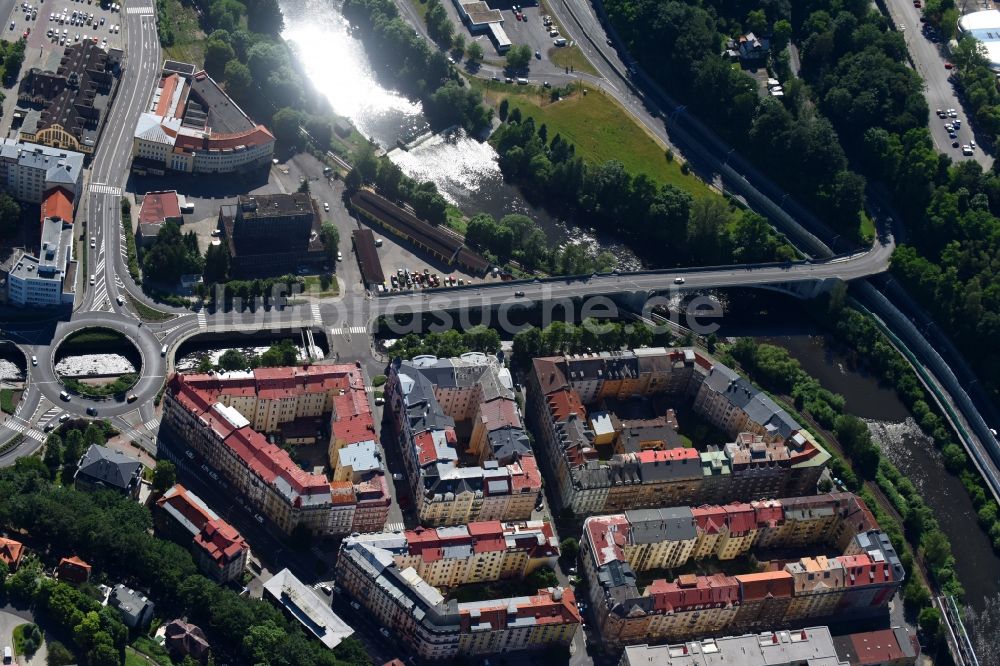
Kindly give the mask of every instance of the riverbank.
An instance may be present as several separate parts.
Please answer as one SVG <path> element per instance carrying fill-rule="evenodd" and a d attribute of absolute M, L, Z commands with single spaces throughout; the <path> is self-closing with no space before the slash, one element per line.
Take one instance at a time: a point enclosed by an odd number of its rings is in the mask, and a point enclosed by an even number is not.
<path fill-rule="evenodd" d="M 499 82 L 469 77 L 472 86 L 481 89 L 485 101 L 498 111 L 503 101 L 507 102 L 509 110 L 519 109 L 523 117 L 533 117 L 537 126 L 547 125 L 549 137 L 560 136 L 576 146 L 576 154 L 590 164 L 599 164 L 613 159 L 621 162 L 626 170 L 634 174 L 643 174 L 659 183 L 673 185 L 697 198 L 708 197 L 719 194 L 692 173 L 685 174 L 681 163 L 673 159 L 664 147 L 640 125 L 612 98 L 596 87 L 583 83 L 573 87 L 569 94 L 557 100 L 551 99 L 550 90 L 542 88 L 531 89 Z"/>

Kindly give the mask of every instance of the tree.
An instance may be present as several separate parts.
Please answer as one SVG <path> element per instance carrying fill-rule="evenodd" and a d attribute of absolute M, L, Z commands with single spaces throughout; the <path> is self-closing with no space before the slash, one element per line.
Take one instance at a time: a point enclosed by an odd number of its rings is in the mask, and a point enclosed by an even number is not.
<path fill-rule="evenodd" d="M 320 236 L 324 245 L 325 250 L 328 261 L 333 265 L 336 260 L 336 257 L 339 250 L 339 230 L 334 224 L 326 223 L 321 226 Z"/>
<path fill-rule="evenodd" d="M 482 61 L 485 55 L 482 46 L 476 41 L 472 41 L 466 49 L 466 59 L 469 64 L 475 66 L 479 65 Z"/>
<path fill-rule="evenodd" d="M 61 437 L 56 433 L 52 433 L 46 438 L 45 445 L 45 450 L 43 460 L 48 468 L 54 472 L 59 468 L 63 461 L 63 442 Z"/>
<path fill-rule="evenodd" d="M 229 349 L 220 356 L 219 365 L 223 370 L 230 371 L 242 370 L 248 367 L 249 362 L 246 355 L 237 349 Z"/>
<path fill-rule="evenodd" d="M 162 493 L 171 487 L 176 483 L 176 466 L 171 462 L 167 460 L 158 460 L 153 471 L 153 481 L 152 485 L 154 492 Z"/>
<path fill-rule="evenodd" d="M 941 618 L 940 611 L 934 607 L 925 607 L 920 612 L 918 616 L 918 624 L 926 636 L 933 639 L 937 633 Z"/>
<path fill-rule="evenodd" d="M 238 99 L 245 99 L 252 82 L 252 77 L 249 68 L 244 64 L 238 60 L 232 59 L 225 64 L 223 77 L 225 81 L 225 86 L 230 95 Z"/>
<path fill-rule="evenodd" d="M 16 233 L 19 227 L 21 209 L 19 205 L 8 193 L 0 193 L 0 237 L 6 238 L 11 236 Z"/>
<path fill-rule="evenodd" d="M 300 129 L 303 119 L 302 114 L 298 111 L 292 108 L 284 107 L 276 112 L 272 118 L 272 130 L 276 139 L 280 142 L 287 146 L 297 146 L 300 136 Z"/>
<path fill-rule="evenodd" d="M 46 659 L 47 666 L 69 666 L 78 662 L 77 660 L 69 649 L 62 643 L 58 641 L 49 641 L 47 644 L 47 655 Z"/>
<path fill-rule="evenodd" d="M 210 39 L 206 42 L 205 49 L 205 70 L 212 76 L 218 78 L 224 75 L 226 64 L 235 58 L 235 53 L 232 47 L 226 42 L 215 39 Z"/>
<path fill-rule="evenodd" d="M 248 27 L 251 31 L 273 35 L 279 35 L 284 27 L 282 14 L 277 0 L 243 0 L 247 10 Z"/>
<path fill-rule="evenodd" d="M 229 263 L 229 253 L 225 246 L 212 244 L 206 249 L 205 257 L 204 280 L 206 284 L 222 283 L 226 281 L 228 277 Z"/>
<path fill-rule="evenodd" d="M 570 562 L 575 561 L 579 555 L 580 549 L 578 540 L 572 537 L 564 538 L 560 543 L 561 557 Z"/>
<path fill-rule="evenodd" d="M 64 464 L 68 466 L 75 466 L 78 462 L 82 455 L 84 450 L 84 434 L 78 429 L 74 428 L 68 432 L 66 436 L 63 457 Z"/>
<path fill-rule="evenodd" d="M 532 52 L 529 46 L 525 45 L 513 45 L 508 51 L 506 58 L 506 68 L 512 73 L 520 73 L 527 69 L 531 61 L 532 56 Z"/>
<path fill-rule="evenodd" d="M 85 445 L 88 447 L 92 445 L 99 445 L 103 446 L 105 443 L 105 436 L 103 431 L 95 422 L 90 422 L 87 426 L 83 436 Z"/>
<path fill-rule="evenodd" d="M 921 540 L 921 547 L 923 551 L 924 558 L 932 572 L 936 574 L 936 571 L 945 565 L 951 558 L 951 546 L 947 537 L 939 530 L 931 530 L 926 532 Z"/>

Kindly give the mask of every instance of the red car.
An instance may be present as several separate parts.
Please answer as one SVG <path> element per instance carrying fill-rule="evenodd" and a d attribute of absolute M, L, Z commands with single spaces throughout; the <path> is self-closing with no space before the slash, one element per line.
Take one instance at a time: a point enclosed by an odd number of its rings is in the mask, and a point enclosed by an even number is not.
<path fill-rule="evenodd" d="M 944 65 L 945 69 L 950 70 L 953 68 L 953 64 L 949 62 L 945 62 Z"/>
<path fill-rule="evenodd" d="M 913 0 L 913 6 L 916 8 L 921 8 L 922 4 L 921 0 Z"/>

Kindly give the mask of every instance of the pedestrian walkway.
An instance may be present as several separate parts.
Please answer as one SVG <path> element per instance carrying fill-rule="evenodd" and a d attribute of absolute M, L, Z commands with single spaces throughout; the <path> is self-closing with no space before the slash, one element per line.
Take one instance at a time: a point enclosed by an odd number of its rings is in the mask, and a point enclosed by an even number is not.
<path fill-rule="evenodd" d="M 329 329 L 331 334 L 335 336 L 339 335 L 356 334 L 363 334 L 367 333 L 367 328 L 364 326 L 352 326 L 350 327 L 341 327 Z"/>
<path fill-rule="evenodd" d="M 390 523 L 386 523 L 384 530 L 386 532 L 400 532 L 405 530 L 405 525 L 401 522 L 394 522 Z"/>
<path fill-rule="evenodd" d="M 89 188 L 91 193 L 98 194 L 107 194 L 115 196 L 121 196 L 121 189 L 122 188 L 110 185 L 98 183 L 92 183 Z"/>

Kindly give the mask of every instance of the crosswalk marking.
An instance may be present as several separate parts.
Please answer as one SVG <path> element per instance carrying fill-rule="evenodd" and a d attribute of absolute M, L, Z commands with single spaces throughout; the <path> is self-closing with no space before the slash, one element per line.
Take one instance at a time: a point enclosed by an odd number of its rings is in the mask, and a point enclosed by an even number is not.
<path fill-rule="evenodd" d="M 17 419 L 12 418 L 5 423 L 5 426 L 15 432 L 20 433 L 24 431 L 28 426 L 28 424 Z"/>
<path fill-rule="evenodd" d="M 32 429 L 25 432 L 24 431 L 24 435 L 33 439 L 39 442 L 43 442 L 46 438 L 44 434 L 36 430 Z"/>
<path fill-rule="evenodd" d="M 320 311 L 320 307 L 318 303 L 313 303 L 310 307 L 312 316 L 315 322 L 322 322 L 322 316 Z"/>
<path fill-rule="evenodd" d="M 152 431 L 157 429 L 160 425 L 160 421 L 158 418 L 154 418 L 147 421 L 143 424 L 148 430 Z"/>
<path fill-rule="evenodd" d="M 110 185 L 97 183 L 92 183 L 89 188 L 91 193 L 102 194 L 107 194 L 117 196 L 121 196 L 121 189 L 122 188 Z"/>
<path fill-rule="evenodd" d="M 198 329 L 203 329 L 207 328 L 207 316 L 205 312 L 199 312 L 197 316 Z"/>
<path fill-rule="evenodd" d="M 391 523 L 386 523 L 384 529 L 385 532 L 391 532 L 402 531 L 406 528 L 402 522 L 393 522 Z"/>
<path fill-rule="evenodd" d="M 136 14 L 151 15 L 154 13 L 152 8 L 147 6 L 133 6 L 126 9 L 127 14 Z"/>
<path fill-rule="evenodd" d="M 330 331 L 331 335 L 361 334 L 367 333 L 367 327 L 363 326 L 352 326 L 350 327 L 345 327 L 331 328 Z"/>

